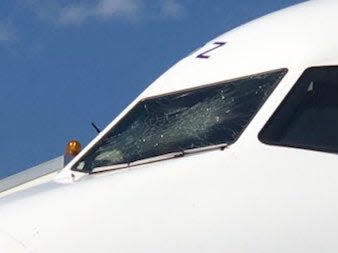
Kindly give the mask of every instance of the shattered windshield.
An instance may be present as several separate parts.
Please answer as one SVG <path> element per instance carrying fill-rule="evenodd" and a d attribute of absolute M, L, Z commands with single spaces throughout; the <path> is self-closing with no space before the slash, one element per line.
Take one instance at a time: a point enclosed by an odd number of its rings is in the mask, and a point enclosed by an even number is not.
<path fill-rule="evenodd" d="M 73 166 L 73 170 L 89 172 L 96 168 L 120 164 L 125 164 L 170 153 L 216 145 L 225 143 L 230 144 L 236 140 L 263 103 L 286 73 L 285 69 L 258 74 L 217 84 L 146 99 L 140 102 L 132 109 L 95 145 Z"/>

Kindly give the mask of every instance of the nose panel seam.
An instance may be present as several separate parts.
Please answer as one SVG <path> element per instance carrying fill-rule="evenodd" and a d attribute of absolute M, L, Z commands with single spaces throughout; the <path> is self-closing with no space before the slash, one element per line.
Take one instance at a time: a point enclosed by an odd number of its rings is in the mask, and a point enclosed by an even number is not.
<path fill-rule="evenodd" d="M 27 246 L 21 241 L 16 238 L 12 235 L 6 231 L 4 231 L 4 230 L 0 228 L 0 232 L 6 235 L 11 239 L 20 245 L 25 249 L 27 250 Z"/>

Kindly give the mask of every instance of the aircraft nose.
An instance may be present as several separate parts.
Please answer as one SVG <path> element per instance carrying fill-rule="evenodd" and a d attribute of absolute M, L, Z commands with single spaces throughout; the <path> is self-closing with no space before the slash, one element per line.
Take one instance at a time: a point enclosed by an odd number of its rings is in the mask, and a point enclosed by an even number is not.
<path fill-rule="evenodd" d="M 25 247 L 25 245 L 18 241 L 17 240 L 6 233 L 0 230 L 0 251 L 6 253 L 4 252 L 17 253 L 25 253 L 29 252 Z"/>

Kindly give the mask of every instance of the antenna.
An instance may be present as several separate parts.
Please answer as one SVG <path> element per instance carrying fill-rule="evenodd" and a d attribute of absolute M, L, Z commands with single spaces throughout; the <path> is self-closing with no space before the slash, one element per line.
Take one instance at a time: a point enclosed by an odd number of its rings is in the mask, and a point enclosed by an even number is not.
<path fill-rule="evenodd" d="M 91 124 L 98 134 L 99 133 L 102 131 L 96 126 L 97 125 L 93 122 L 91 122 Z"/>

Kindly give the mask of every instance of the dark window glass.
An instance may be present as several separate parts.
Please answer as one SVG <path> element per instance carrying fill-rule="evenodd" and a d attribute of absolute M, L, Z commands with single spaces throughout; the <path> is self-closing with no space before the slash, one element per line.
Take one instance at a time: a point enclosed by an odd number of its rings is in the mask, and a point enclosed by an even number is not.
<path fill-rule="evenodd" d="M 288 71 L 284 69 L 249 76 L 218 84 L 151 98 L 141 101 L 131 110 L 86 154 L 73 166 L 74 170 L 89 172 L 96 168 L 120 164 L 126 164 L 175 152 L 201 148 L 226 143 L 231 143 L 235 141 L 257 111 L 286 73 Z"/>
<path fill-rule="evenodd" d="M 308 149 L 331 152 L 338 152 L 338 67 L 314 67 L 306 70 L 260 133 L 259 138 L 263 143 Z"/>

